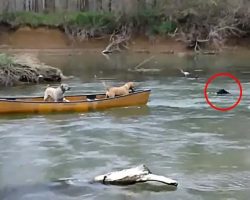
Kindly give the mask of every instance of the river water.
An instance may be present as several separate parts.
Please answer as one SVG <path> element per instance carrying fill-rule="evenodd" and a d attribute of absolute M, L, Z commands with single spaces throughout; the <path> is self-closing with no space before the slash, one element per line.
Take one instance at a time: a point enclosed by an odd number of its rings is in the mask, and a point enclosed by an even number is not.
<path fill-rule="evenodd" d="M 106 79 L 108 85 L 117 85 L 129 80 L 137 81 L 139 88 L 150 88 L 152 92 L 147 106 L 115 109 L 98 112 L 66 114 L 0 116 L 0 198 L 6 200 L 25 200 L 36 199 L 71 200 L 94 199 L 98 200 L 123 199 L 185 199 L 189 200 L 202 199 L 212 200 L 217 199 L 234 199 L 245 200 L 249 199 L 250 191 L 250 112 L 249 108 L 250 90 L 249 77 L 250 70 L 249 54 L 231 54 L 220 56 L 205 55 L 194 57 L 190 56 L 158 55 L 142 67 L 159 70 L 143 72 L 127 71 L 145 59 L 151 56 L 146 54 L 130 54 L 114 55 L 108 58 L 96 53 L 73 53 L 69 55 L 59 52 L 39 54 L 40 59 L 48 64 L 60 67 L 66 75 L 75 75 L 74 79 L 64 81 L 72 87 L 68 94 L 99 92 L 104 90 L 102 83 L 99 79 Z M 68 187 L 56 188 L 46 187 L 54 180 L 62 178 L 75 178 L 86 181 L 97 175 L 116 170 L 132 167 L 142 163 L 146 164 L 153 172 L 169 177 L 178 181 L 179 185 L 176 190 L 155 187 L 145 184 L 122 187 L 94 185 L 84 185 L 80 187 Z M 243 89 L 243 97 L 239 105 L 234 109 L 228 112 L 217 111 L 208 106 L 204 98 L 203 89 L 208 78 L 217 72 L 230 72 L 241 81 Z M 226 107 L 231 106 L 237 100 L 240 90 L 233 80 L 226 78 L 217 78 L 208 88 L 210 100 L 217 106 Z M 42 95 L 46 85 L 34 85 L 9 88 L 1 88 L 0 96 L 27 96 Z M 199 75 L 199 80 L 187 79 L 179 72 L 178 67 Z M 220 88 L 225 88 L 233 94 L 227 97 L 216 97 L 213 93 Z"/>

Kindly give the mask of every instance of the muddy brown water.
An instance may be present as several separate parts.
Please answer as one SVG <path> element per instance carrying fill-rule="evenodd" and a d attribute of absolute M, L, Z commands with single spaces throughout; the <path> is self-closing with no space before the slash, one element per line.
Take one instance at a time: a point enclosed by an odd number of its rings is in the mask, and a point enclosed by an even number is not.
<path fill-rule="evenodd" d="M 249 80 L 250 76 L 249 54 L 245 53 L 231 54 L 216 56 L 195 56 L 155 55 L 155 59 L 142 66 L 149 69 L 155 68 L 161 71 L 140 73 L 128 71 L 150 55 L 146 54 L 128 54 L 114 55 L 108 58 L 98 53 L 71 53 L 70 55 L 56 52 L 39 53 L 39 58 L 48 64 L 59 67 L 63 70 L 66 75 L 75 75 L 74 79 L 64 81 L 72 87 L 70 94 L 74 94 L 104 91 L 100 78 L 106 79 L 107 84 L 118 85 L 130 80 L 135 80 L 140 88 L 150 88 L 152 92 L 148 105 L 140 107 L 122 108 L 108 110 L 101 112 L 42 115 L 24 115 L 0 116 L 0 197 L 5 200 L 16 199 L 26 200 L 35 199 L 43 200 L 48 199 L 60 200 L 105 199 L 183 199 L 198 200 L 231 199 L 248 200 L 250 193 L 250 141 L 249 128 L 250 112 L 249 108 L 250 90 Z M 133 166 L 142 163 L 146 164 L 153 172 L 178 180 L 179 184 L 177 190 L 170 190 L 166 188 L 159 188 L 144 184 L 122 187 L 94 185 L 84 184 L 78 187 L 49 187 L 52 181 L 64 177 L 76 178 L 86 182 L 96 175 Z M 235 109 L 229 112 L 218 112 L 209 107 L 204 99 L 203 90 L 205 83 L 210 76 L 218 72 L 229 72 L 236 76 L 241 82 L 243 87 L 243 99 Z M 231 79 L 218 79 L 209 88 L 209 92 L 213 93 L 220 88 L 225 88 L 233 94 L 229 97 L 218 97 L 210 95 L 211 101 L 221 106 L 231 106 L 235 101 L 239 93 L 238 88 Z M 31 85 L 0 89 L 0 96 L 27 96 L 42 95 L 46 85 Z M 178 66 L 199 75 L 199 80 L 188 80 L 179 73 Z"/>

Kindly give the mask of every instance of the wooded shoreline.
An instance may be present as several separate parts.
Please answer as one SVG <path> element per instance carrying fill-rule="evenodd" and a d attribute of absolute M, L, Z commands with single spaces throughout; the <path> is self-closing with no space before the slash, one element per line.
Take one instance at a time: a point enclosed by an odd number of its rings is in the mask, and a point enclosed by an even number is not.
<path fill-rule="evenodd" d="M 174 0 L 122 0 L 118 1 L 110 0 L 29 0 L 22 1 L 14 0 L 0 0 L 0 24 L 5 27 L 5 31 L 8 30 L 14 31 L 24 26 L 35 28 L 41 27 L 54 28 L 61 30 L 69 39 L 78 42 L 87 41 L 98 38 L 98 39 L 107 37 L 110 41 L 112 48 L 105 49 L 105 52 L 113 51 L 113 49 L 118 50 L 128 47 L 128 41 L 135 37 L 142 36 L 146 38 L 153 45 L 158 38 L 171 38 L 176 41 L 183 43 L 187 49 L 197 52 L 205 50 L 212 51 L 222 51 L 225 45 L 231 40 L 235 38 L 249 38 L 250 34 L 250 2 L 246 0 L 210 0 L 206 1 L 200 0 Z M 0 33 L 4 31 L 2 27 Z"/>

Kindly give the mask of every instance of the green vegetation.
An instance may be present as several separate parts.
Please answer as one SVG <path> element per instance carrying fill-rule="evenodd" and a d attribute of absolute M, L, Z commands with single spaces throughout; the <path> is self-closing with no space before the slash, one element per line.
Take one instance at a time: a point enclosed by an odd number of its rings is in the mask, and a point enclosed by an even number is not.
<path fill-rule="evenodd" d="M 96 27 L 104 27 L 111 30 L 115 28 L 116 24 L 115 17 L 113 14 L 109 13 L 103 13 L 85 12 L 80 12 L 82 13 L 78 13 L 75 18 L 71 18 L 67 23 L 79 26 L 80 27 L 89 27 L 87 28 Z"/>
<path fill-rule="evenodd" d="M 10 24 L 13 26 L 17 26 L 28 25 L 32 27 L 45 26 L 59 26 L 65 24 L 73 24 L 81 26 L 90 25 L 94 25 L 94 23 L 99 23 L 102 19 L 103 15 L 105 17 L 107 16 L 103 14 L 87 13 L 83 13 L 79 12 L 73 13 L 45 13 L 25 12 L 17 12 L 13 13 L 4 13 L 0 15 L 0 21 L 3 22 Z"/>
<path fill-rule="evenodd" d="M 0 53 L 0 67 L 11 64 L 13 63 L 13 59 L 5 54 L 4 53 Z"/>
<path fill-rule="evenodd" d="M 2 23 L 6 23 L 11 25 L 14 26 L 18 26 L 27 25 L 32 27 L 45 26 L 50 26 L 55 27 L 60 26 L 65 24 L 68 25 L 76 25 L 80 27 L 94 27 L 92 26 L 102 27 L 106 26 L 112 28 L 114 27 L 116 21 L 114 15 L 110 13 L 102 13 L 86 12 L 64 13 L 50 13 L 44 14 L 46 13 L 24 12 L 17 12 L 15 13 L 4 13 L 0 15 L 0 20 Z"/>
<path fill-rule="evenodd" d="M 175 22 L 170 20 L 169 17 L 164 14 L 158 9 L 143 9 L 145 10 L 141 10 L 137 13 L 127 18 L 127 21 L 133 24 L 134 29 L 136 29 L 142 32 L 147 32 L 150 34 L 165 34 L 173 32 L 176 29 L 177 25 Z"/>
<path fill-rule="evenodd" d="M 56 13 L 46 13 L 24 12 L 6 13 L 0 14 L 0 22 L 11 25 L 12 27 L 27 26 L 36 27 L 43 26 L 56 27 L 67 26 L 74 27 L 83 28 L 87 30 L 94 29 L 102 30 L 104 34 L 107 33 L 112 33 L 116 29 L 125 24 L 132 24 L 132 27 L 136 30 L 142 30 L 148 29 L 150 32 L 158 34 L 165 34 L 174 31 L 176 27 L 176 24 L 168 20 L 160 13 L 155 10 L 146 10 L 132 16 L 117 16 L 113 13 L 98 12 L 78 12 Z"/>
<path fill-rule="evenodd" d="M 30 12 L 17 12 L 15 13 L 4 13 L 0 15 L 0 19 L 2 23 L 3 22 L 12 25 L 13 27 L 17 26 L 28 25 L 34 27 L 45 25 L 50 26 L 58 26 L 58 25 L 63 23 L 63 14 L 46 14 Z"/>

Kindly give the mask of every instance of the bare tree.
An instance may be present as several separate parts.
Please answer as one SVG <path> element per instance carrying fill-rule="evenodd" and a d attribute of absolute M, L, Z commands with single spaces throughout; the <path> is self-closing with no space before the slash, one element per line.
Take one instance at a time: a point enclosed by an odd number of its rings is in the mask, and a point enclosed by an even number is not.
<path fill-rule="evenodd" d="M 63 9 L 68 10 L 69 6 L 69 0 L 66 0 L 65 4 L 65 8 Z"/>
<path fill-rule="evenodd" d="M 145 0 L 137 0 L 137 2 L 138 10 L 142 10 L 146 8 L 146 4 Z"/>
<path fill-rule="evenodd" d="M 29 11 L 30 9 L 30 4 L 29 0 L 24 0 L 23 4 L 23 8 L 25 11 Z"/>
<path fill-rule="evenodd" d="M 45 10 L 49 12 L 51 12 L 55 11 L 55 0 L 45 0 Z"/>
<path fill-rule="evenodd" d="M 178 0 L 180 1 L 176 4 L 177 8 L 171 10 L 178 10 L 179 12 L 172 13 L 177 20 L 178 26 L 178 30 L 171 36 L 176 36 L 178 40 L 185 42 L 189 48 L 193 48 L 196 52 L 200 52 L 202 48 L 211 47 L 215 50 L 219 50 L 220 51 L 223 47 L 226 40 L 232 37 L 242 37 L 245 33 L 242 24 L 244 24 L 243 19 L 247 12 L 242 10 L 243 7 L 244 9 L 243 0 L 227 0 L 223 1 L 217 0 L 210 0 L 206 1 L 198 0 L 193 1 L 193 0 L 188 1 Z M 180 15 L 180 10 L 183 15 Z M 168 8 L 166 8 L 166 14 L 167 12 Z"/>
<path fill-rule="evenodd" d="M 89 0 L 79 0 L 78 6 L 79 4 L 79 10 L 82 11 L 88 11 L 89 9 Z"/>
<path fill-rule="evenodd" d="M 154 9 L 157 5 L 157 0 L 153 0 L 152 6 Z"/>
<path fill-rule="evenodd" d="M 39 5 L 38 0 L 34 0 L 33 6 L 33 10 L 36 12 L 40 11 L 39 10 Z"/>
<path fill-rule="evenodd" d="M 97 11 L 102 11 L 102 0 L 97 0 Z"/>
<path fill-rule="evenodd" d="M 108 5 L 108 11 L 111 12 L 112 10 L 112 0 L 109 0 Z"/>

